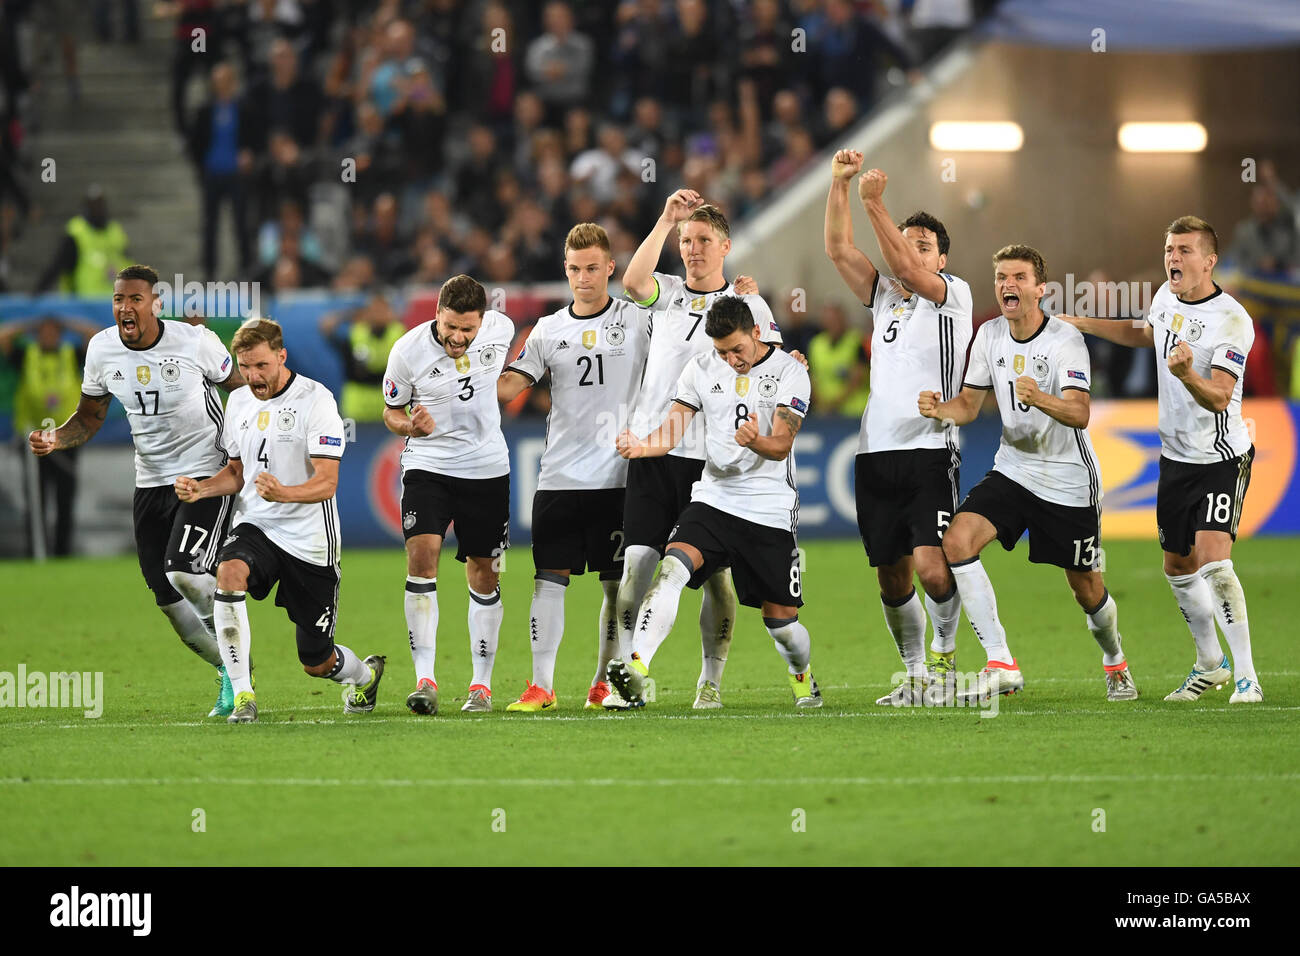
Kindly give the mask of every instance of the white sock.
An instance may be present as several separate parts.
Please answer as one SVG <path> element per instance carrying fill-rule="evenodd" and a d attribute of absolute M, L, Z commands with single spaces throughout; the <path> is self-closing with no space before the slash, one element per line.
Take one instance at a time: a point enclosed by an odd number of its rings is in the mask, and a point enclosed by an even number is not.
<path fill-rule="evenodd" d="M 405 586 L 404 607 L 410 647 L 417 681 L 428 679 L 436 685 L 435 669 L 438 610 L 436 587 L 436 578 L 426 578 L 408 575 Z"/>
<path fill-rule="evenodd" d="M 598 653 L 598 664 L 595 676 L 592 681 L 592 686 L 606 680 L 606 667 L 609 661 L 618 656 L 620 646 L 618 617 L 616 612 L 617 604 L 617 596 L 620 590 L 620 582 L 611 580 L 601 580 L 600 584 L 603 592 L 603 598 L 599 616 Z"/>
<path fill-rule="evenodd" d="M 618 657 L 625 659 L 633 653 L 635 629 L 640 608 L 649 588 L 659 561 L 659 554 L 654 548 L 638 545 L 630 545 L 625 549 L 623 576 L 618 588 L 616 604 L 616 616 L 618 624 Z"/>
<path fill-rule="evenodd" d="M 924 607 L 914 588 L 906 598 L 891 604 L 882 594 L 881 601 L 885 621 L 909 676 L 918 678 L 924 674 L 924 662 L 926 619 Z"/>
<path fill-rule="evenodd" d="M 1103 666 L 1114 666 L 1124 662 L 1124 656 L 1121 645 L 1121 636 L 1118 630 L 1118 616 L 1116 603 L 1106 589 L 1101 603 L 1092 611 L 1087 613 L 1087 625 L 1094 638 L 1103 651 Z"/>
<path fill-rule="evenodd" d="M 734 630 L 736 611 L 736 603 L 730 568 L 723 568 L 710 577 L 703 585 L 704 594 L 700 615 L 702 666 L 698 683 L 706 680 L 720 687 Z"/>
<path fill-rule="evenodd" d="M 1183 575 L 1165 575 L 1195 642 L 1198 669 L 1205 671 L 1216 669 L 1225 657 L 1215 627 L 1214 596 L 1206 579 L 1199 572 Z"/>
<path fill-rule="evenodd" d="M 366 664 L 362 658 L 345 646 L 335 643 L 334 650 L 336 661 L 334 667 L 325 677 L 337 683 L 358 686 L 368 684 L 372 678 L 372 672 L 370 666 Z"/>
<path fill-rule="evenodd" d="M 553 691 L 555 664 L 564 629 L 564 602 L 568 579 L 545 572 L 537 572 L 530 612 L 530 642 L 532 651 L 533 671 L 532 683 L 549 692 Z"/>
<path fill-rule="evenodd" d="M 809 671 L 811 649 L 810 634 L 797 618 L 779 619 L 764 617 L 764 624 L 776 644 L 776 649 L 787 663 L 790 674 L 798 676 Z"/>
<path fill-rule="evenodd" d="M 246 603 L 246 592 L 217 590 L 215 599 L 214 618 L 219 637 L 218 644 L 220 655 L 235 694 L 252 691 L 249 666 L 251 640 Z M 193 616 L 193 610 L 186 607 Z"/>
<path fill-rule="evenodd" d="M 692 571 L 674 550 L 665 556 L 654 584 L 647 593 L 640 610 L 634 642 L 635 652 L 643 663 L 648 667 L 654 655 L 673 628 L 682 592 L 692 576 Z"/>
<path fill-rule="evenodd" d="M 1234 676 L 1236 680 L 1247 679 L 1258 682 L 1253 662 L 1245 595 L 1230 558 L 1202 566 L 1200 573 L 1207 583 L 1215 599 L 1214 612 L 1232 653 Z"/>
<path fill-rule="evenodd" d="M 166 576 L 173 587 L 191 606 L 211 639 L 210 644 L 212 658 L 219 664 L 219 653 L 216 646 L 216 638 L 214 615 L 215 576 L 207 573 L 196 573 L 174 570 L 166 572 Z M 213 664 L 206 652 L 200 655 Z"/>
<path fill-rule="evenodd" d="M 996 598 L 991 582 L 979 558 L 951 567 L 968 620 L 985 650 L 989 661 L 1009 664 L 1014 661 L 1006 644 L 1006 633 L 998 618 Z"/>
<path fill-rule="evenodd" d="M 159 608 L 169 620 L 174 630 L 185 645 L 204 660 L 214 666 L 220 666 L 223 662 L 214 634 L 203 622 L 189 602 L 184 599 Z"/>
<path fill-rule="evenodd" d="M 932 598 L 927 592 L 924 597 L 924 604 L 932 625 L 933 631 L 931 650 L 936 653 L 950 653 L 956 650 L 956 637 L 961 611 L 961 600 L 960 593 L 955 584 L 949 596 L 943 599 Z"/>
<path fill-rule="evenodd" d="M 470 600 L 468 614 L 468 625 L 471 647 L 471 659 L 473 667 L 472 685 L 480 685 L 491 691 L 491 676 L 498 647 L 500 629 L 504 613 L 499 586 L 491 595 L 483 595 L 469 588 Z"/>

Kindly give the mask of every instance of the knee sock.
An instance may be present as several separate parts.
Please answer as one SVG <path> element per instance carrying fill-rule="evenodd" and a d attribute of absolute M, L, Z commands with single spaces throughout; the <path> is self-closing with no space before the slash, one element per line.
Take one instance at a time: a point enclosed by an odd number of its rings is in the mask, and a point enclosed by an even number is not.
<path fill-rule="evenodd" d="M 436 578 L 408 576 L 406 580 L 404 600 L 405 617 L 408 629 L 408 636 L 417 682 L 426 679 L 436 684 L 435 668 L 438 613 Z"/>
<path fill-rule="evenodd" d="M 1215 627 L 1214 596 L 1206 579 L 1199 572 L 1183 575 L 1165 575 L 1195 642 L 1197 667 L 1204 672 L 1218 667 L 1224 656 Z"/>
<path fill-rule="evenodd" d="M 217 590 L 215 596 L 214 617 L 217 630 L 220 655 L 235 694 L 252 691 L 249 667 L 249 659 L 251 642 L 246 603 L 246 592 Z"/>
<path fill-rule="evenodd" d="M 787 663 L 790 675 L 806 674 L 810 666 L 810 634 L 797 618 L 781 619 L 764 617 L 764 624 L 775 643 L 777 651 Z"/>
<path fill-rule="evenodd" d="M 480 685 L 491 691 L 491 676 L 499 642 L 499 633 L 504 613 L 499 586 L 490 594 L 481 594 L 469 588 L 468 626 L 470 638 L 473 673 L 471 685 Z"/>
<path fill-rule="evenodd" d="M 924 673 L 924 643 L 926 620 L 924 607 L 914 588 L 908 595 L 900 600 L 892 601 L 881 595 L 881 603 L 887 627 L 896 645 L 909 677 L 921 677 Z"/>
<path fill-rule="evenodd" d="M 618 627 L 618 658 L 627 659 L 634 650 L 634 635 L 640 609 L 655 573 L 655 569 L 659 562 L 659 554 L 655 549 L 638 545 L 632 545 L 625 548 L 623 576 L 618 589 L 616 603 L 616 616 Z"/>
<path fill-rule="evenodd" d="M 535 577 L 534 593 L 530 609 L 530 642 L 532 650 L 533 670 L 532 683 L 549 692 L 553 691 L 555 665 L 559 647 L 563 637 L 565 592 L 569 582 L 569 578 L 540 570 Z"/>
<path fill-rule="evenodd" d="M 671 631 L 677 613 L 682 591 L 690 580 L 693 572 L 688 560 L 681 552 L 671 548 L 663 560 L 659 573 L 653 585 L 647 593 L 640 610 L 634 642 L 634 650 L 642 662 L 648 667 L 655 653 Z"/>
<path fill-rule="evenodd" d="M 736 610 L 736 601 L 732 585 L 730 569 L 723 568 L 713 575 L 703 585 L 704 595 L 700 615 L 702 666 L 698 683 L 708 681 L 720 687 L 734 630 Z"/>
<path fill-rule="evenodd" d="M 1214 606 L 1215 614 L 1232 653 L 1234 676 L 1236 680 L 1247 679 L 1258 682 L 1253 661 L 1245 596 L 1231 559 L 1205 564 L 1200 571 L 1214 596 L 1215 602 Z"/>
<path fill-rule="evenodd" d="M 979 559 L 975 558 L 951 567 L 968 620 L 985 650 L 989 661 L 1010 664 L 1014 661 L 1006 642 L 1006 634 L 998 617 L 996 598 L 991 582 Z"/>

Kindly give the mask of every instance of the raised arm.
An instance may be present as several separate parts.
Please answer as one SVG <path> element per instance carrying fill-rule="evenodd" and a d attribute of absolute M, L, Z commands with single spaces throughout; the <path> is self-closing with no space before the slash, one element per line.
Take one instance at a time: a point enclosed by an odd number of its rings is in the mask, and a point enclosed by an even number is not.
<path fill-rule="evenodd" d="M 679 402 L 674 402 L 664 422 L 643 441 L 629 430 L 625 430 L 617 437 L 616 446 L 621 456 L 627 459 L 664 456 L 681 441 L 686 428 L 697 412 L 693 407 Z"/>
<path fill-rule="evenodd" d="M 832 179 L 827 201 L 824 226 L 825 251 L 843 280 L 860 302 L 870 307 L 878 273 L 871 261 L 854 243 L 853 238 L 849 185 L 852 178 L 861 168 L 863 158 L 860 152 L 852 150 L 839 150 L 832 159 Z"/>
<path fill-rule="evenodd" d="M 866 210 L 885 263 L 894 277 L 908 289 L 937 304 L 943 304 L 947 295 L 947 283 L 936 273 L 926 268 L 917 249 L 895 225 L 883 203 L 883 194 L 887 181 L 886 173 L 872 168 L 859 179 L 859 196 Z"/>
<path fill-rule="evenodd" d="M 695 208 L 702 204 L 703 200 L 696 191 L 688 189 L 679 189 L 668 198 L 663 211 L 649 235 L 643 241 L 627 265 L 623 278 L 624 289 L 637 304 L 651 305 L 657 296 L 657 284 L 652 274 L 662 252 L 663 246 L 674 230 L 678 222 L 685 220 Z"/>
<path fill-rule="evenodd" d="M 956 398 L 943 402 L 941 393 L 936 391 L 922 391 L 918 399 L 918 410 L 922 416 L 944 422 L 949 421 L 958 426 L 969 424 L 976 418 L 983 403 L 987 390 L 966 384 Z"/>
<path fill-rule="evenodd" d="M 1092 335 L 1123 346 L 1137 348 L 1154 346 L 1154 332 L 1152 327 L 1144 321 L 1129 319 L 1115 319 L 1080 317 L 1060 314 L 1056 317 L 1072 325 L 1082 333 Z"/>
<path fill-rule="evenodd" d="M 83 393 L 74 412 L 67 421 L 52 432 L 41 430 L 33 431 L 29 437 L 30 448 L 37 457 L 43 457 L 54 451 L 78 447 L 91 439 L 104 423 L 111 398 L 108 394 L 101 396 L 88 396 Z"/>

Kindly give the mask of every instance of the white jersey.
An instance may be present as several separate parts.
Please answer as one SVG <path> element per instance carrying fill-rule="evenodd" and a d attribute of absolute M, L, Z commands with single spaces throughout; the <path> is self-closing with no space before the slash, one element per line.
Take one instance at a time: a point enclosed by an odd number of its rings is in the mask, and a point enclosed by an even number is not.
<path fill-rule="evenodd" d="M 810 406 L 811 386 L 807 371 L 793 357 L 774 347 L 742 376 L 713 350 L 690 359 L 680 377 L 674 400 L 699 411 L 695 418 L 702 421 L 707 455 L 701 480 L 694 484 L 691 498 L 738 517 L 770 527 L 796 532 L 799 500 L 795 479 L 796 469 L 794 451 L 783 461 L 768 460 L 735 442 L 735 432 L 751 413 L 756 415 L 760 435 L 770 435 L 777 407 L 785 406 L 802 419 Z"/>
<path fill-rule="evenodd" d="M 1154 296 L 1145 321 L 1153 328 L 1157 371 L 1159 413 L 1158 426 L 1164 457 L 1188 463 L 1212 463 L 1240 457 L 1251 447 L 1251 439 L 1241 411 L 1245 366 L 1254 341 L 1253 320 L 1236 300 L 1216 286 L 1214 294 L 1192 303 L 1180 301 L 1164 283 Z M 1193 352 L 1192 371 L 1208 379 L 1216 368 L 1230 373 L 1236 380 L 1227 408 L 1217 414 L 1199 405 L 1183 383 L 1170 372 L 1167 362 L 1169 354 L 1178 342 L 1186 342 Z"/>
<path fill-rule="evenodd" d="M 211 477 L 223 468 L 227 460 L 222 444 L 223 410 L 215 384 L 227 380 L 235 364 L 218 337 L 211 330 L 179 321 L 159 321 L 160 336 L 152 346 L 139 350 L 123 343 L 115 326 L 97 333 L 89 342 L 81 391 L 88 396 L 114 395 L 126 410 L 135 449 L 136 487 L 171 486 L 178 477 Z"/>
<path fill-rule="evenodd" d="M 858 451 L 864 453 L 912 449 L 957 449 L 958 429 L 945 430 L 941 422 L 916 415 L 916 396 L 923 391 L 939 391 L 946 402 L 959 393 L 966 353 L 972 334 L 972 296 L 967 282 L 954 276 L 939 272 L 947 287 L 945 302 L 938 304 L 908 291 L 893 278 L 877 274 L 871 305 L 874 318 L 870 362 L 871 386 L 867 407 L 862 417 Z"/>
<path fill-rule="evenodd" d="M 714 351 L 712 341 L 704 332 L 705 317 L 714 300 L 719 296 L 736 294 L 730 281 L 723 289 L 705 293 L 690 289 L 683 278 L 656 272 L 652 274 L 657 283 L 656 297 L 644 307 L 654 310 L 651 328 L 651 347 L 640 392 L 632 418 L 631 430 L 639 437 L 645 437 L 664 422 L 673 399 L 679 378 L 688 361 L 694 356 Z M 781 333 L 766 302 L 758 295 L 741 296 L 749 306 L 762 341 L 780 345 L 782 341 Z M 669 454 L 700 461 L 706 458 L 702 422 L 692 422 L 683 439 Z"/>
<path fill-rule="evenodd" d="M 260 497 L 254 485 L 258 474 L 268 472 L 286 486 L 301 485 L 315 473 L 311 458 L 341 459 L 344 449 L 344 427 L 333 395 L 324 385 L 293 372 L 281 391 L 265 401 L 257 399 L 248 387 L 232 392 L 227 410 L 224 443 L 231 458 L 242 460 L 243 482 L 231 525 L 254 524 L 280 549 L 304 561 L 321 566 L 336 566 L 340 555 L 339 517 L 335 497 L 316 503 L 269 502 Z"/>
<path fill-rule="evenodd" d="M 504 314 L 491 310 L 484 312 L 481 328 L 462 357 L 451 358 L 437 338 L 435 321 L 420 324 L 401 337 L 391 350 L 383 384 L 385 403 L 396 409 L 422 404 L 434 420 L 434 430 L 429 436 L 408 438 L 401 456 L 403 471 L 421 470 L 455 477 L 477 479 L 495 478 L 509 474 L 509 453 L 502 431 L 496 384 L 504 366 L 514 334 L 514 323 Z"/>
<path fill-rule="evenodd" d="M 1007 318 L 1000 316 L 983 324 L 976 333 L 964 382 L 967 386 L 994 391 L 1003 424 L 1000 445 L 994 460 L 994 469 L 1045 501 L 1071 507 L 1100 507 L 1102 492 L 1100 471 L 1087 431 L 1062 424 L 1039 409 L 1022 404 L 1015 399 L 1014 382 L 1022 375 L 1032 376 L 1041 391 L 1059 398 L 1071 388 L 1090 393 L 1090 360 L 1082 335 L 1072 325 L 1047 315 L 1039 329 L 1023 342 L 1013 338 Z"/>
<path fill-rule="evenodd" d="M 591 316 L 576 316 L 570 306 L 539 319 L 518 358 L 508 367 L 537 383 L 549 369 L 551 406 L 547 419 L 546 445 L 541 461 L 538 490 L 612 489 L 626 487 L 627 462 L 616 452 L 616 437 L 627 425 L 629 411 L 636 396 L 649 345 L 649 312 L 626 301 L 611 298 L 603 310 Z"/>

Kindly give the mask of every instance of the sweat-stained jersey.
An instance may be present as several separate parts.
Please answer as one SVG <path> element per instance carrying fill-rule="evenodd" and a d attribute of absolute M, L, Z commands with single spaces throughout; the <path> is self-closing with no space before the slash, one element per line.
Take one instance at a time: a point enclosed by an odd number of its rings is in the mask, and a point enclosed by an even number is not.
<path fill-rule="evenodd" d="M 625 428 L 636 396 L 649 345 L 649 313 L 627 301 L 611 298 L 603 310 L 591 316 L 574 315 L 572 305 L 540 319 L 532 330 L 522 351 L 509 368 L 537 383 L 549 369 L 551 406 L 547 419 L 546 446 L 541 460 L 538 490 L 620 489 L 626 485 L 627 463 L 616 451 L 616 437 Z"/>
<path fill-rule="evenodd" d="M 713 350 L 689 360 L 679 379 L 674 400 L 697 410 L 695 417 L 703 427 L 706 458 L 701 479 L 694 484 L 691 498 L 743 519 L 774 528 L 797 533 L 798 505 L 795 456 L 792 450 L 784 461 L 768 460 L 735 442 L 735 432 L 751 414 L 756 415 L 760 435 L 770 435 L 777 407 L 785 406 L 802 419 L 808 412 L 812 388 L 806 369 L 788 354 L 774 347 L 742 376 Z"/>
<path fill-rule="evenodd" d="M 630 428 L 639 437 L 646 437 L 661 424 L 667 416 L 683 369 L 692 357 L 713 350 L 712 340 L 704 333 L 705 317 L 715 298 L 735 294 L 732 283 L 712 292 L 700 292 L 689 288 L 683 278 L 656 272 L 652 274 L 657 283 L 657 296 L 643 307 L 652 309 L 651 347 Z M 740 296 L 749 306 L 762 341 L 780 345 L 782 341 L 780 331 L 766 302 L 758 295 Z M 701 461 L 706 458 L 701 422 L 693 422 L 683 439 L 669 454 Z"/>
<path fill-rule="evenodd" d="M 234 361 L 213 331 L 179 321 L 159 321 L 161 335 L 148 349 L 132 349 L 123 343 L 115 326 L 96 334 L 88 345 L 81 393 L 95 398 L 111 393 L 126 410 L 135 449 L 136 487 L 171 486 L 178 477 L 211 477 L 223 468 L 227 459 L 222 445 L 223 411 L 216 384 L 226 380 L 234 370 Z"/>
<path fill-rule="evenodd" d="M 1102 491 L 1100 470 L 1087 431 L 1062 424 L 1039 409 L 1017 401 L 1013 384 L 1022 374 L 1034 378 L 1040 390 L 1059 398 L 1070 388 L 1090 392 L 1090 360 L 1082 335 L 1072 325 L 1047 315 L 1038 330 L 1022 342 L 1014 339 L 1007 318 L 1000 316 L 983 324 L 976 333 L 964 385 L 994 391 L 1003 425 L 1000 445 L 995 457 L 994 469 L 1045 501 L 1072 507 L 1100 507 Z"/>
<path fill-rule="evenodd" d="M 1254 343 L 1254 323 L 1244 308 L 1216 285 L 1214 294 L 1193 303 L 1183 302 L 1170 292 L 1167 281 L 1154 296 L 1145 321 L 1153 328 L 1158 382 L 1158 427 L 1165 458 L 1190 463 L 1214 463 L 1240 457 L 1251 447 L 1251 440 L 1241 410 L 1246 359 Z M 1227 409 L 1217 414 L 1199 405 L 1183 383 L 1168 368 L 1168 355 L 1179 341 L 1186 342 L 1193 352 L 1192 371 L 1205 378 L 1211 378 L 1215 368 L 1229 372 L 1236 380 Z"/>
<path fill-rule="evenodd" d="M 469 479 L 494 478 L 509 474 L 509 454 L 501 428 L 496 382 L 502 372 L 514 334 L 514 323 L 504 314 L 490 309 L 484 313 L 480 329 L 463 356 L 452 359 L 436 336 L 436 322 L 430 321 L 411 329 L 398 340 L 390 354 L 383 384 L 385 403 L 397 409 L 422 404 L 434 420 L 434 431 L 428 436 L 407 438 L 401 458 L 403 472 L 418 470 Z"/>
<path fill-rule="evenodd" d="M 304 484 L 315 471 L 311 458 L 341 459 L 345 447 L 344 427 L 333 395 L 324 385 L 293 372 L 289 380 L 277 394 L 264 401 L 257 399 L 248 387 L 233 391 L 227 407 L 224 444 L 231 458 L 241 460 L 244 484 L 238 495 L 231 527 L 251 522 L 282 550 L 304 561 L 321 566 L 336 566 L 340 555 L 339 519 L 335 497 L 316 503 L 269 502 L 260 497 L 255 486 L 256 476 L 266 470 L 285 486 Z"/>

